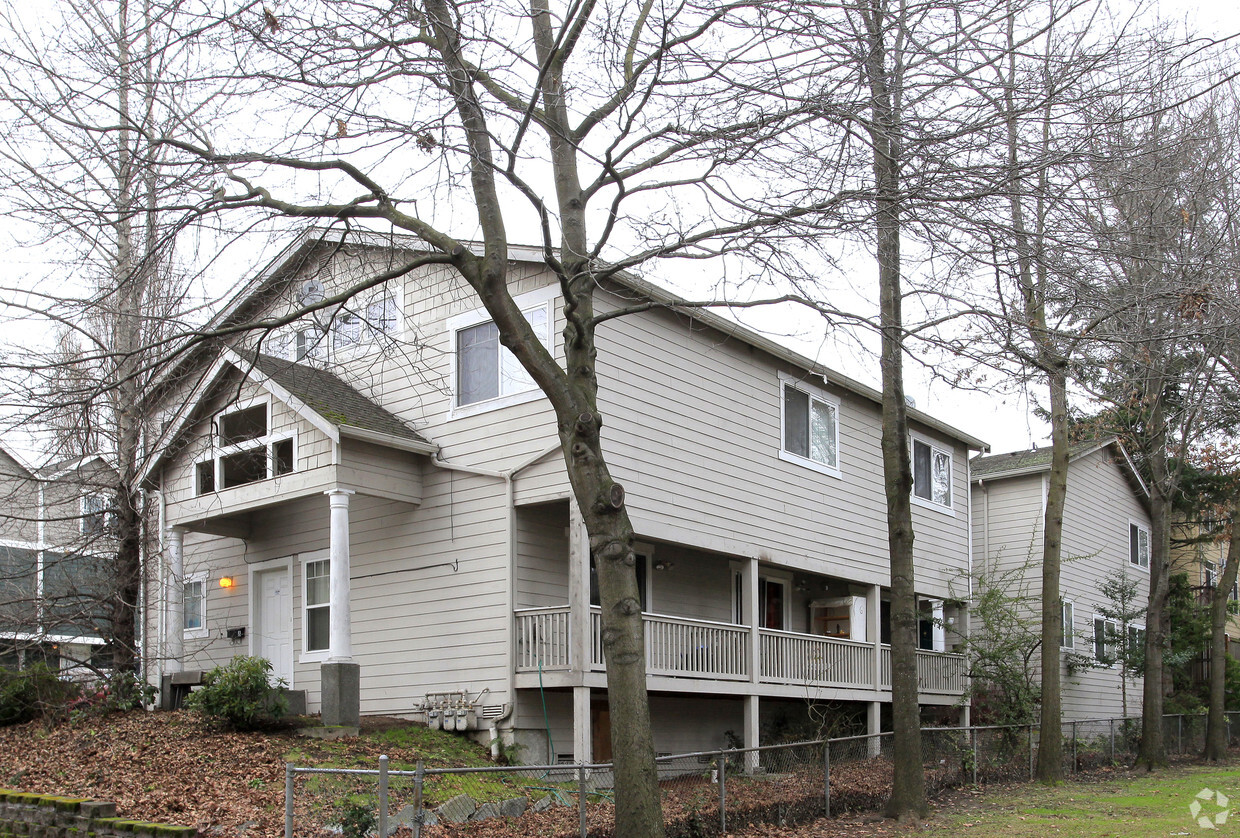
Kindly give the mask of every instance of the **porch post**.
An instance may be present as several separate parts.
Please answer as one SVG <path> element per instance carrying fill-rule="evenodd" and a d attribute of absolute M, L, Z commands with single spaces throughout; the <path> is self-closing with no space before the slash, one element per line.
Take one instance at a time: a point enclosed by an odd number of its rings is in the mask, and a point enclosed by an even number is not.
<path fill-rule="evenodd" d="M 351 642 L 349 512 L 351 491 L 335 489 L 327 492 L 330 505 L 329 555 L 330 563 L 329 662 L 348 662 L 353 660 Z"/>
<path fill-rule="evenodd" d="M 945 607 L 943 600 L 931 600 L 932 614 L 932 650 L 936 652 L 946 652 L 946 644 Z"/>
<path fill-rule="evenodd" d="M 329 499 L 329 556 L 330 564 L 329 593 L 329 656 L 321 666 L 322 683 L 321 716 L 323 724 L 329 726 L 358 727 L 360 719 L 360 666 L 353 661 L 351 641 L 349 499 L 353 492 L 349 490 L 335 489 L 325 492 Z"/>
<path fill-rule="evenodd" d="M 571 671 L 583 674 L 590 670 L 591 652 L 590 577 L 589 573 L 590 561 L 588 536 L 580 509 L 575 499 L 569 498 L 568 545 L 570 625 L 569 635 L 570 649 L 569 660 Z"/>
<path fill-rule="evenodd" d="M 579 764 L 593 762 L 592 743 L 591 696 L 589 687 L 579 686 L 573 688 L 573 710 L 574 760 Z M 556 764 L 556 754 L 550 754 L 547 765 Z"/>
<path fill-rule="evenodd" d="M 165 672 L 175 673 L 183 671 L 184 587 L 184 530 L 179 527 L 169 527 L 166 532 L 166 546 L 168 562 L 168 573 L 166 597 L 167 601 L 167 612 L 165 646 L 166 661 Z"/>
<path fill-rule="evenodd" d="M 749 679 L 751 683 L 759 683 L 761 675 L 761 640 L 759 629 L 761 624 L 759 594 L 759 567 L 757 557 L 752 557 L 743 565 L 741 582 L 743 587 L 742 604 L 742 619 L 749 628 L 750 634 Z M 745 745 L 749 746 L 748 738 Z"/>
<path fill-rule="evenodd" d="M 967 651 L 968 647 L 967 642 L 971 635 L 971 610 L 968 602 L 958 607 L 956 632 L 965 643 L 961 648 Z M 967 727 L 971 726 L 971 701 L 961 705 L 961 727 Z"/>
<path fill-rule="evenodd" d="M 872 644 L 873 678 L 873 687 L 876 692 L 881 691 L 881 586 L 872 584 L 867 592 L 866 600 L 867 612 L 867 636 Z"/>

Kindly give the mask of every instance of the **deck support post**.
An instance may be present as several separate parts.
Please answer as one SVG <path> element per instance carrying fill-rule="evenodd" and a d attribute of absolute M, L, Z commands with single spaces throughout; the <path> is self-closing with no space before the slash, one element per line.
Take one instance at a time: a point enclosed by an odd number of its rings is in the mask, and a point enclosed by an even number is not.
<path fill-rule="evenodd" d="M 867 740 L 867 750 L 870 758 L 875 758 L 881 754 L 881 711 L 882 703 L 878 701 L 868 702 L 867 713 L 867 734 L 871 737 Z"/>
<path fill-rule="evenodd" d="M 589 687 L 578 686 L 573 688 L 573 699 L 574 761 L 578 764 L 592 764 L 594 760 L 592 749 L 593 740 L 591 710 L 591 691 Z M 557 759 L 555 754 L 550 754 L 547 764 L 556 764 Z"/>
<path fill-rule="evenodd" d="M 759 765 L 759 754 L 757 750 L 760 736 L 760 698 L 756 695 L 749 695 L 744 698 L 744 723 L 745 773 L 751 775 L 757 773 Z"/>

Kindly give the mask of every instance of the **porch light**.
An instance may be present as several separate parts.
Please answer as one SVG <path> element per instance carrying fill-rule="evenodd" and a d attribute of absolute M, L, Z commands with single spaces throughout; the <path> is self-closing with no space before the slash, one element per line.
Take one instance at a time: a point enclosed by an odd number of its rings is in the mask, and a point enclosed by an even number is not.
<path fill-rule="evenodd" d="M 665 571 L 670 569 L 674 566 L 672 562 L 663 560 L 656 560 L 653 564 L 653 569 L 656 571 Z"/>
<path fill-rule="evenodd" d="M 220 588 L 229 589 L 235 587 L 235 579 L 231 576 L 222 576 L 219 581 Z"/>

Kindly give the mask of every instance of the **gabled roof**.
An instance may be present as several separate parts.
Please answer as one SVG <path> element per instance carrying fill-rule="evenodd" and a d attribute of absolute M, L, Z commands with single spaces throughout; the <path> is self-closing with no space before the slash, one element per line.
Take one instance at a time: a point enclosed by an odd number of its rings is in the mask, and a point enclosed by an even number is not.
<path fill-rule="evenodd" d="M 432 444 L 389 411 L 371 400 L 330 372 L 310 366 L 265 355 L 257 355 L 252 359 L 254 368 L 327 421 L 348 433 L 348 429 L 379 434 L 431 446 Z"/>
<path fill-rule="evenodd" d="M 213 390 L 214 386 L 231 368 L 266 390 L 320 430 L 331 440 L 338 443 L 343 436 L 411 452 L 432 455 L 439 449 L 389 411 L 374 402 L 333 374 L 310 366 L 263 355 L 244 357 L 230 349 L 224 349 L 209 373 L 202 378 L 173 421 L 156 442 L 153 449 L 157 452 L 143 467 L 141 477 L 143 482 L 173 454 L 169 444 L 179 438 L 198 417 L 198 408 Z"/>
<path fill-rule="evenodd" d="M 976 457 L 970 460 L 970 473 L 973 482 L 1009 478 L 1049 472 L 1053 451 L 1050 447 Z M 1119 459 L 1130 480 L 1141 493 L 1148 496 L 1148 490 L 1125 449 L 1116 437 L 1099 440 L 1090 440 L 1077 443 L 1069 447 L 1069 463 L 1079 460 L 1097 451 L 1113 446 L 1120 455 Z"/>
<path fill-rule="evenodd" d="M 417 236 L 352 230 L 346 232 L 312 225 L 303 231 L 259 272 L 241 285 L 228 302 L 208 323 L 204 330 L 220 329 L 242 322 L 277 284 L 293 279 L 306 265 L 314 263 L 322 248 L 342 243 L 366 247 L 428 251 L 433 248 Z M 733 338 L 819 376 L 825 381 L 877 404 L 882 404 L 881 392 L 825 366 L 727 318 L 698 306 L 688 306 L 684 298 L 627 272 L 617 272 L 613 278 L 617 283 L 641 296 L 666 307 Z M 910 420 L 966 444 L 970 449 L 989 450 L 987 443 L 935 417 L 914 408 L 907 410 Z M 544 264 L 546 255 L 542 248 L 525 246 L 508 246 L 509 258 L 514 261 Z M 475 246 L 475 242 L 461 242 L 466 246 Z M 189 359 L 176 366 L 183 369 Z"/>

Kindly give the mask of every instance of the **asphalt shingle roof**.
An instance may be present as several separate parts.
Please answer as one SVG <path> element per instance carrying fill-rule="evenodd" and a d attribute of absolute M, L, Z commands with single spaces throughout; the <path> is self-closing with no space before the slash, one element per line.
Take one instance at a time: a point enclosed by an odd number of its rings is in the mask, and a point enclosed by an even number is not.
<path fill-rule="evenodd" d="M 336 376 L 324 370 L 266 355 L 256 355 L 252 360 L 256 369 L 334 425 L 352 427 L 428 444 L 427 440 L 386 409 L 372 401 Z"/>
<path fill-rule="evenodd" d="M 1050 447 L 1046 448 L 975 457 L 970 462 L 971 475 L 975 478 L 1010 472 L 1037 469 L 1042 467 L 1049 468 L 1053 451 Z M 1112 440 L 1090 440 L 1070 446 L 1069 453 L 1070 460 L 1087 451 L 1092 450 Z"/>

